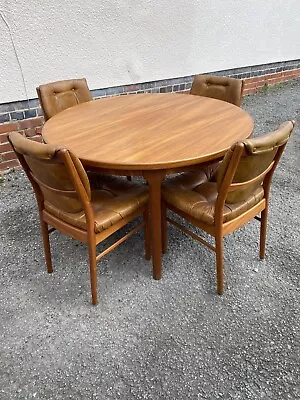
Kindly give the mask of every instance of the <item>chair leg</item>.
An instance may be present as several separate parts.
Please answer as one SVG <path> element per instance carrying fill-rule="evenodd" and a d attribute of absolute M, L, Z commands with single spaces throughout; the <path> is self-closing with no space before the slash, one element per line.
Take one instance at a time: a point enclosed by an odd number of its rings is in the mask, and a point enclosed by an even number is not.
<path fill-rule="evenodd" d="M 267 224 L 267 216 L 268 212 L 267 207 L 261 212 L 261 216 L 260 235 L 260 259 L 264 259 L 265 255 L 266 238 Z"/>
<path fill-rule="evenodd" d="M 144 234 L 145 252 L 145 258 L 146 260 L 150 260 L 151 258 L 151 237 L 150 230 L 149 215 L 149 211 L 150 210 L 146 209 L 143 214 L 144 221 L 145 225 L 144 226 Z"/>
<path fill-rule="evenodd" d="M 216 263 L 217 283 L 217 293 L 220 295 L 224 294 L 223 293 L 223 279 L 224 281 L 223 274 L 223 238 L 221 232 L 216 232 L 215 240 L 216 250 Z"/>
<path fill-rule="evenodd" d="M 51 252 L 49 239 L 48 224 L 46 223 L 41 219 L 40 224 L 41 222 L 41 229 L 43 241 L 45 258 L 47 267 L 48 274 L 53 272 L 51 256 Z"/>
<path fill-rule="evenodd" d="M 167 223 L 167 218 L 166 220 L 167 214 L 167 210 L 166 205 L 164 201 L 162 201 L 161 206 L 161 230 L 162 248 L 162 252 L 164 255 L 167 251 L 168 240 Z"/>
<path fill-rule="evenodd" d="M 95 305 L 97 304 L 97 280 L 96 259 L 96 246 L 94 242 L 89 239 L 88 247 L 89 249 L 89 253 L 90 273 L 91 288 L 92 298 L 92 304 Z"/>

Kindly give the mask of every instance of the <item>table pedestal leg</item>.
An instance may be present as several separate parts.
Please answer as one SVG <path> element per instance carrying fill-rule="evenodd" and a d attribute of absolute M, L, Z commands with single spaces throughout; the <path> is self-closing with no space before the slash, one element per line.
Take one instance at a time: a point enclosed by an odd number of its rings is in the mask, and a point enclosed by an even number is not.
<path fill-rule="evenodd" d="M 149 188 L 150 202 L 149 206 L 150 210 L 150 224 L 151 228 L 152 250 L 153 276 L 153 278 L 157 280 L 161 279 L 162 271 L 162 265 L 161 254 L 162 250 L 161 241 L 161 183 L 165 176 L 165 171 L 152 171 L 144 171 L 143 175 L 147 182 Z"/>

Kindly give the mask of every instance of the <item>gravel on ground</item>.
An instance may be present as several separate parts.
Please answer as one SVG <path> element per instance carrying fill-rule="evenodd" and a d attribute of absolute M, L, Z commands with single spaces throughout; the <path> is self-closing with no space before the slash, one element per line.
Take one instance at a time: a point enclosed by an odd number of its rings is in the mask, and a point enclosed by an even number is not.
<path fill-rule="evenodd" d="M 47 400 L 86 399 L 98 400 L 121 399 L 193 399 L 300 400 L 299 364 L 300 350 L 299 285 L 300 269 L 300 134 L 300 80 L 296 79 L 245 98 L 242 106 L 254 117 L 256 135 L 276 129 L 282 121 L 294 119 L 299 122 L 274 175 L 271 193 L 266 254 L 266 260 L 259 260 L 259 224 L 254 221 L 225 238 L 225 291 L 223 296 L 217 296 L 215 285 L 215 256 L 213 252 L 169 226 L 169 248 L 163 259 L 163 280 L 153 281 L 151 263 L 143 259 L 143 235 L 138 233 L 98 263 L 98 306 L 91 306 L 87 250 L 85 246 L 58 233 L 52 234 L 51 241 L 54 270 L 53 275 L 46 272 L 35 199 L 28 180 L 20 170 L 6 174 L 0 185 L 0 285 L 0 400 L 43 399 Z"/>

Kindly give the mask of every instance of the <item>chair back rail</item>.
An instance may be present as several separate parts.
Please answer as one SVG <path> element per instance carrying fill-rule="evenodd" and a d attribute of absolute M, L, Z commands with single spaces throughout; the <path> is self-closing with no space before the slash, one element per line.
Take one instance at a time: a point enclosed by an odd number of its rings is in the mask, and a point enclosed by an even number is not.
<path fill-rule="evenodd" d="M 216 208 L 221 206 L 221 203 L 236 203 L 245 200 L 252 193 L 262 185 L 265 191 L 265 196 L 268 196 L 272 176 L 294 127 L 294 121 L 289 121 L 284 123 L 275 131 L 267 134 L 262 137 L 257 137 L 245 140 L 246 141 L 236 143 L 226 154 L 218 170 L 217 180 L 218 190 L 218 199 L 216 203 Z"/>
<path fill-rule="evenodd" d="M 273 160 L 272 162 L 262 173 L 255 177 L 249 180 L 243 182 L 235 183 L 230 184 L 228 188 L 228 193 L 231 192 L 236 191 L 253 184 L 259 182 L 261 183 L 264 179 L 267 174 L 273 167 L 275 163 Z"/>
<path fill-rule="evenodd" d="M 62 147 L 56 147 L 31 141 L 24 138 L 17 132 L 14 132 L 9 135 L 9 140 L 21 163 L 29 179 L 33 186 L 39 202 L 42 202 L 41 207 L 44 208 L 44 203 L 47 202 L 56 208 L 65 212 L 75 213 L 90 210 L 87 206 L 91 198 L 91 193 L 89 181 L 86 173 L 78 159 L 66 149 Z M 76 160 L 74 164 L 73 160 Z"/>

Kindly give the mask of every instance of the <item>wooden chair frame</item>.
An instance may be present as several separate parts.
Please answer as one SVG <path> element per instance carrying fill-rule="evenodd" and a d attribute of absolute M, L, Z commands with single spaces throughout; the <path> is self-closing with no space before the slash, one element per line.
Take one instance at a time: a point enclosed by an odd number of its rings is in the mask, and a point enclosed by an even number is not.
<path fill-rule="evenodd" d="M 163 199 L 162 202 L 162 252 L 166 254 L 167 248 L 167 221 L 216 253 L 217 291 L 219 295 L 223 294 L 224 285 L 223 258 L 223 237 L 229 234 L 243 226 L 254 218 L 260 221 L 260 259 L 265 258 L 265 253 L 267 222 L 268 208 L 270 189 L 273 174 L 287 143 L 280 146 L 272 162 L 261 174 L 250 180 L 240 183 L 234 183 L 232 182 L 241 157 L 245 151 L 243 143 L 238 143 L 235 147 L 228 167 L 219 191 L 215 206 L 215 223 L 210 225 L 196 219 L 178 209 Z M 264 197 L 258 203 L 237 217 L 227 222 L 223 222 L 223 212 L 224 206 L 228 193 L 240 190 L 249 185 L 261 181 L 264 191 Z M 215 246 L 209 243 L 181 224 L 167 216 L 167 209 L 169 209 L 188 221 L 196 227 L 201 229 L 215 238 Z"/>
<path fill-rule="evenodd" d="M 67 191 L 68 195 L 72 195 L 79 198 L 82 203 L 86 218 L 87 230 L 80 229 L 58 218 L 45 209 L 44 204 L 44 196 L 39 186 L 43 186 L 53 192 L 64 192 L 46 185 L 38 180 L 31 171 L 23 155 L 14 150 L 22 166 L 32 185 L 38 205 L 39 216 L 47 268 L 48 274 L 53 272 L 50 247 L 49 234 L 55 230 L 82 242 L 88 245 L 90 272 L 90 276 L 92 299 L 92 304 L 97 304 L 97 276 L 96 263 L 103 257 L 138 231 L 139 229 L 144 228 L 145 253 L 145 259 L 150 260 L 151 256 L 151 252 L 148 205 L 141 207 L 132 214 L 121 220 L 115 224 L 99 233 L 95 233 L 94 226 L 95 221 L 93 208 L 89 200 L 88 195 L 78 174 L 68 150 L 64 148 L 58 150 L 57 155 L 70 173 L 70 177 L 75 189 L 74 191 Z M 96 256 L 96 246 L 135 218 L 143 214 L 143 222 L 129 232 L 113 244 Z M 14 149 L 12 142 L 10 142 Z"/>

